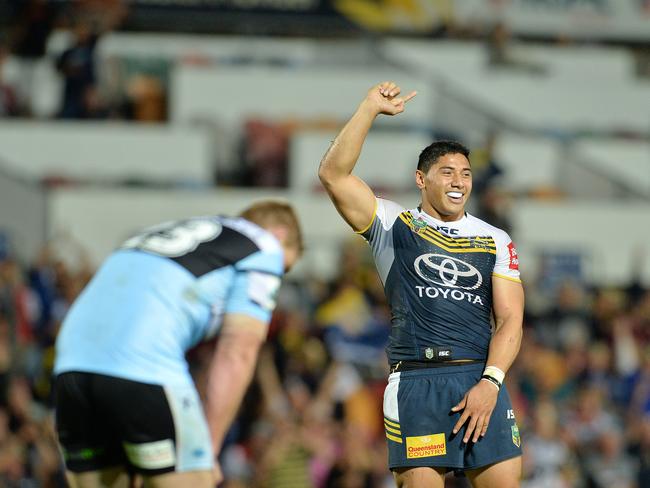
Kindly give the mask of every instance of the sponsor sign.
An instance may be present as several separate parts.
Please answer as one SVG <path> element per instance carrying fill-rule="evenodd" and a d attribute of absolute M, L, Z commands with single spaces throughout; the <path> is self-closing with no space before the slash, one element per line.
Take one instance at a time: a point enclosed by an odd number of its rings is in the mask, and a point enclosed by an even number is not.
<path fill-rule="evenodd" d="M 411 459 L 428 457 L 441 456 L 446 455 L 446 442 L 444 433 L 438 433 L 423 436 L 409 437 L 406 438 L 406 442 L 407 458 Z"/>
<path fill-rule="evenodd" d="M 513 242 L 510 242 L 507 247 L 509 252 L 509 268 L 515 270 L 519 270 L 519 265 L 518 254 Z"/>
<path fill-rule="evenodd" d="M 134 6 L 156 7 L 222 9 L 253 11 L 259 10 L 266 11 L 281 11 L 298 12 L 315 10 L 321 8 L 322 0 L 130 0 Z"/>
<path fill-rule="evenodd" d="M 429 282 L 446 287 L 459 289 L 472 290 L 479 288 L 483 281 L 482 276 L 478 269 L 472 265 L 460 259 L 441 254 L 436 254 L 430 253 L 418 256 L 415 260 L 414 264 L 415 270 L 420 277 Z"/>
<path fill-rule="evenodd" d="M 502 0 L 489 2 L 484 0 L 454 0 L 454 16 L 458 23 L 468 23 L 479 20 L 490 22 L 502 21 L 516 34 L 550 36 L 567 36 L 571 38 L 623 39 L 629 40 L 638 39 L 647 39 L 650 35 L 650 2 L 643 0 Z"/>
<path fill-rule="evenodd" d="M 135 30 L 182 31 L 196 33 L 230 33 L 266 35 L 273 34 L 330 35 L 359 32 L 355 22 L 339 12 L 329 0 L 129 0 L 129 11 L 123 27 Z"/>

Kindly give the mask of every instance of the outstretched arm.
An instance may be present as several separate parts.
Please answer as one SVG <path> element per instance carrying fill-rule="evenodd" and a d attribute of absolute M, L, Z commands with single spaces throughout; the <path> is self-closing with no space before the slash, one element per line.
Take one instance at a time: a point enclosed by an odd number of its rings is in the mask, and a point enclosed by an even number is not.
<path fill-rule="evenodd" d="M 380 114 L 396 115 L 404 111 L 405 103 L 415 96 L 415 91 L 404 97 L 400 97 L 400 88 L 392 82 L 383 82 L 370 89 L 354 114 L 339 133 L 322 159 L 318 175 L 338 211 L 347 223 L 356 231 L 366 228 L 371 221 L 375 210 L 375 198 L 372 191 L 364 181 L 351 173 L 360 155 L 362 147 L 375 117 Z"/>

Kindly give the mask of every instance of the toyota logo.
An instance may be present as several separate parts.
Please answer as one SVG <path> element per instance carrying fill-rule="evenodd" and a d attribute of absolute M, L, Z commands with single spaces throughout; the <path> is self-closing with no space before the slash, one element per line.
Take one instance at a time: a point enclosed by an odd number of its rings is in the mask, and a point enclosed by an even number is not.
<path fill-rule="evenodd" d="M 437 254 L 425 254 L 417 257 L 414 263 L 414 267 L 417 273 L 422 279 L 435 284 L 453 288 L 458 288 L 468 290 L 472 290 L 478 288 L 482 283 L 482 276 L 478 269 L 462 260 L 445 255 Z M 469 284 L 473 282 L 472 286 L 465 286 L 458 283 L 459 278 L 464 278 L 463 283 Z"/>

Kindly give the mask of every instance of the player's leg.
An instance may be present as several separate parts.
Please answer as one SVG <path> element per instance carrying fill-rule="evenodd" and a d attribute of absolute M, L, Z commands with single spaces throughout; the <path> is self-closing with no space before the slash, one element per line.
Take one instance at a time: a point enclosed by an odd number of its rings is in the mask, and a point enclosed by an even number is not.
<path fill-rule="evenodd" d="M 109 468 L 96 471 L 92 471 L 77 473 L 70 471 L 66 471 L 66 477 L 70 488 L 101 488 L 105 487 L 116 488 L 129 488 L 130 484 L 130 477 L 124 468 L 119 467 Z"/>
<path fill-rule="evenodd" d="M 112 408 L 111 416 L 117 419 L 124 452 L 130 466 L 144 481 L 144 486 L 158 488 L 188 486 L 193 488 L 214 487 L 217 481 L 213 472 L 215 466 L 210 436 L 199 395 L 190 380 L 185 384 L 176 384 L 172 387 L 137 382 L 116 378 L 104 377 L 101 387 L 103 394 L 110 395 Z"/>
<path fill-rule="evenodd" d="M 446 468 L 416 467 L 414 468 L 398 468 L 393 470 L 393 474 L 397 488 L 444 488 L 444 479 Z"/>
<path fill-rule="evenodd" d="M 519 488 L 522 471 L 522 458 L 519 456 L 514 458 L 509 459 L 481 468 L 465 471 L 466 475 L 474 488 Z"/>
<path fill-rule="evenodd" d="M 407 370 L 391 374 L 384 395 L 384 424 L 388 447 L 389 467 L 392 471 L 397 486 L 405 488 L 444 487 L 444 474 L 449 470 L 463 465 L 464 451 L 462 444 L 462 437 L 450 435 L 457 419 L 449 412 L 452 407 L 464 393 L 466 385 L 462 384 L 457 385 L 456 377 L 463 372 L 464 367 L 445 366 L 437 368 L 427 368 Z"/>
<path fill-rule="evenodd" d="M 114 436 L 107 418 L 97 418 L 92 399 L 92 383 L 94 375 L 86 373 L 71 372 L 62 374 L 56 378 L 55 387 L 56 421 L 57 436 L 66 465 L 66 476 L 70 487 L 87 488 L 103 487 L 122 488 L 129 488 L 129 476 L 126 470 L 126 461 L 119 440 Z"/>
<path fill-rule="evenodd" d="M 214 488 L 216 481 L 211 471 L 189 471 L 185 472 L 174 472 L 153 476 L 144 476 L 144 488 L 172 488 L 181 487 L 204 488 Z"/>
<path fill-rule="evenodd" d="M 499 392 L 496 406 L 492 413 L 485 436 L 476 443 L 470 443 L 466 456 L 466 475 L 474 487 L 481 488 L 516 488 L 520 486 L 520 482 L 522 470 L 522 460 L 521 439 L 513 408 L 506 388 L 504 385 Z"/>

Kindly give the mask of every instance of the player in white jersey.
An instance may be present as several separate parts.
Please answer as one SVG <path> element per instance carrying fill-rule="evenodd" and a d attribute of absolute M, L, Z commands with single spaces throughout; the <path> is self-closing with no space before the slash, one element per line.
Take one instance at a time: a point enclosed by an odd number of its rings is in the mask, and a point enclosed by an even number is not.
<path fill-rule="evenodd" d="M 518 352 L 521 342 L 524 298 L 515 247 L 506 233 L 466 213 L 465 204 L 471 192 L 472 176 L 468 149 L 453 141 L 436 141 L 421 152 L 415 174 L 415 182 L 421 193 L 420 206 L 409 209 L 390 201 L 377 198 L 366 184 L 352 173 L 374 119 L 380 114 L 398 115 L 415 93 L 400 97 L 400 88 L 391 82 L 384 82 L 372 88 L 333 142 L 320 165 L 319 176 L 338 211 L 350 226 L 367 240 L 371 246 L 392 314 L 392 327 L 387 352 L 392 372 L 384 396 L 384 414 L 390 466 L 398 487 L 419 488 L 442 488 L 446 471 L 463 470 L 475 488 L 518 488 L 521 471 L 521 441 L 513 410 L 503 380 Z"/>
<path fill-rule="evenodd" d="M 127 486 L 131 472 L 140 473 L 148 487 L 213 487 L 222 478 L 216 456 L 252 376 L 259 348 L 264 340 L 282 276 L 302 253 L 302 237 L 297 217 L 288 203 L 264 201 L 254 204 L 236 218 L 200 217 L 156 225 L 130 238 L 106 260 L 72 306 L 57 337 L 55 367 L 56 420 L 58 437 L 65 459 L 69 481 L 74 487 Z M 195 344 L 218 335 L 219 339 L 209 370 L 206 408 L 204 412 L 185 360 L 185 352 Z"/>

